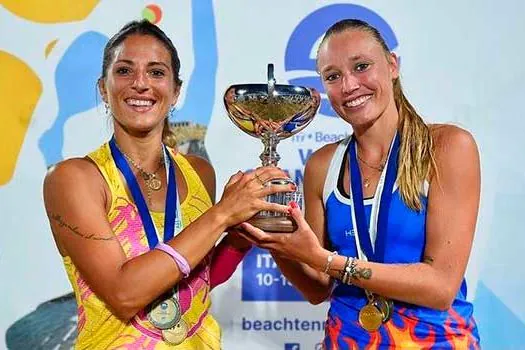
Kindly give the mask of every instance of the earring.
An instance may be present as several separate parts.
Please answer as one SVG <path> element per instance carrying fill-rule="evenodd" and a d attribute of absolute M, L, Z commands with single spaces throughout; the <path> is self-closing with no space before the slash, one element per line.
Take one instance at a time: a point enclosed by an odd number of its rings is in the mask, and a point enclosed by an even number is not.
<path fill-rule="evenodd" d="M 168 119 L 172 119 L 175 111 L 175 105 L 171 105 L 170 109 L 167 116 Z"/>
<path fill-rule="evenodd" d="M 111 112 L 110 113 L 110 108 L 108 103 L 106 102 L 105 101 L 104 106 L 106 116 L 109 116 Z"/>

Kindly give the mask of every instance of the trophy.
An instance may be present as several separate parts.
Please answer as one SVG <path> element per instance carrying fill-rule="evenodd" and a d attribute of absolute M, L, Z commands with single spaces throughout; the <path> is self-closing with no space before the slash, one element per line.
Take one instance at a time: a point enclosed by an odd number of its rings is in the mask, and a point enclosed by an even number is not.
<path fill-rule="evenodd" d="M 274 76 L 274 65 L 269 63 L 267 71 L 268 84 L 242 84 L 229 86 L 224 95 L 224 101 L 227 112 L 233 123 L 246 133 L 254 137 L 261 139 L 264 145 L 264 150 L 260 157 L 263 166 L 272 165 L 276 167 L 280 157 L 276 150 L 276 146 L 280 141 L 297 133 L 306 127 L 312 120 L 315 115 L 320 103 L 320 96 L 316 89 L 290 85 L 277 85 Z M 293 232 L 297 228 L 296 224 L 289 215 L 271 211 L 261 211 L 249 220 L 251 224 L 265 231 L 272 232 Z M 266 197 L 268 202 L 286 205 L 291 201 L 302 197 L 302 193 L 296 192 L 275 193 Z M 286 185 L 294 182 L 289 178 L 268 180 L 265 184 Z"/>

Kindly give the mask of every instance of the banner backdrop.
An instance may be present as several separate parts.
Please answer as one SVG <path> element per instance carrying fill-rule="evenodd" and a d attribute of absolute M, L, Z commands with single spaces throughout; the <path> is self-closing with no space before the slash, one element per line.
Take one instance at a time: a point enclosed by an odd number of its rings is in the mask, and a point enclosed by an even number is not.
<path fill-rule="evenodd" d="M 525 198 L 525 171 L 523 160 L 525 117 L 521 103 L 525 95 L 522 38 L 525 29 L 523 1 L 357 1 L 353 2 L 293 0 L 285 1 L 231 1 L 190 0 L 146 2 L 121 0 L 68 2 L 57 0 L 0 0 L 0 126 L 0 217 L 2 225 L 0 237 L 0 348 L 23 349 L 68 349 L 75 336 L 75 305 L 62 263 L 52 239 L 42 201 L 42 181 L 48 166 L 69 157 L 83 156 L 108 139 L 112 132 L 94 84 L 100 75 L 102 50 L 109 37 L 129 20 L 146 18 L 162 27 L 174 41 L 181 59 L 184 87 L 173 120 L 184 152 L 197 153 L 209 159 L 216 169 L 219 191 L 233 172 L 257 167 L 263 143 L 239 131 L 226 116 L 222 98 L 228 85 L 242 83 L 266 83 L 266 64 L 274 62 L 276 82 L 309 86 L 323 90 L 315 70 L 315 52 L 323 32 L 336 20 L 352 17 L 367 20 L 379 29 L 390 48 L 401 57 L 401 76 L 408 97 L 428 122 L 452 122 L 470 130 L 477 140 L 482 157 L 482 200 L 474 246 L 467 272 L 468 298 L 473 301 L 484 349 L 516 349 L 525 347 L 525 302 L 520 294 L 525 288 L 521 258 L 525 240 L 519 219 Z M 319 349 L 328 303 L 313 306 L 306 302 L 279 271 L 268 252 L 254 248 L 229 282 L 213 290 L 213 311 L 223 327 L 224 349 Z M 302 183 L 304 165 L 311 153 L 323 145 L 351 134 L 350 128 L 335 116 L 324 95 L 320 112 L 308 128 L 277 146 L 282 158 L 280 164 L 298 184 Z"/>

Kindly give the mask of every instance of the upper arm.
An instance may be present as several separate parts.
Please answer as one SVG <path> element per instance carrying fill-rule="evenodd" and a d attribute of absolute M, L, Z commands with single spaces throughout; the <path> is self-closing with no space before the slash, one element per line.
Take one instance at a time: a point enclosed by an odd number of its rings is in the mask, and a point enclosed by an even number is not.
<path fill-rule="evenodd" d="M 477 218 L 480 195 L 480 165 L 479 156 L 476 144 L 471 134 L 464 130 L 453 126 L 443 126 L 434 131 L 434 150 L 437 169 L 431 180 L 428 197 L 425 256 L 431 257 L 434 261 L 432 265 L 451 279 L 451 286 L 456 294 L 462 281 L 471 249 Z"/>
<path fill-rule="evenodd" d="M 126 257 L 107 220 L 103 180 L 95 166 L 89 161 L 85 159 L 73 159 L 60 163 L 49 171 L 44 181 L 44 198 L 46 210 L 54 237 L 63 255 L 68 255 L 83 277 L 94 291 L 102 297 L 110 296 L 110 288 L 120 268 L 125 261 Z"/>
<path fill-rule="evenodd" d="M 185 155 L 187 159 L 193 167 L 199 176 L 205 187 L 211 199 L 212 203 L 215 203 L 216 191 L 216 178 L 214 169 L 210 163 L 205 159 L 195 155 Z"/>
<path fill-rule="evenodd" d="M 319 240 L 326 248 L 327 244 L 325 218 L 323 198 L 323 189 L 330 161 L 336 146 L 335 144 L 329 144 L 316 151 L 309 159 L 306 164 L 303 184 L 305 205 L 305 218 L 314 233 L 318 236 Z"/>

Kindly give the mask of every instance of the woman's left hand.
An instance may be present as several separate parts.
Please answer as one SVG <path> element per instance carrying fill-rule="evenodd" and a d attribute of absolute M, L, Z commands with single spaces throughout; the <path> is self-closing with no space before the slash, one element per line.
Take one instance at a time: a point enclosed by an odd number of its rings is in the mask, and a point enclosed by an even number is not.
<path fill-rule="evenodd" d="M 323 249 L 317 237 L 305 220 L 299 207 L 296 202 L 291 202 L 289 213 L 295 221 L 297 225 L 297 230 L 291 233 L 268 233 L 246 222 L 239 225 L 244 231 L 239 233 L 258 247 L 270 250 L 272 253 L 284 258 L 305 263 L 313 267 L 316 265 L 314 261 L 319 252 Z"/>

